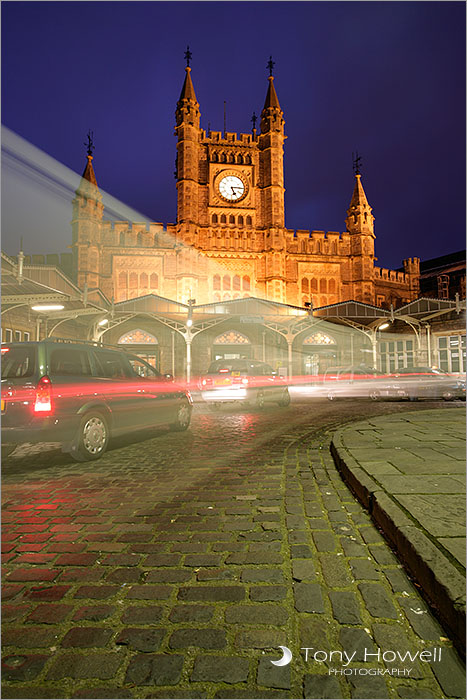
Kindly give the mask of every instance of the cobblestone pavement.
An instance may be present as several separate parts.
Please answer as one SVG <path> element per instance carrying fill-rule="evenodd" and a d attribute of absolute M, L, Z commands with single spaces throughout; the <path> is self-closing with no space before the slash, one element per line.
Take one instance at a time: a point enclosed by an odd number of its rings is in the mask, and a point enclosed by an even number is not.
<path fill-rule="evenodd" d="M 369 518 L 341 480 L 328 450 L 333 431 L 345 421 L 405 410 L 451 406 L 435 403 L 413 405 L 386 403 L 376 405 L 346 401 L 335 404 L 320 400 L 307 403 L 293 402 L 289 409 L 269 408 L 256 413 L 224 408 L 218 413 L 206 413 L 197 405 L 190 430 L 184 434 L 154 433 L 142 441 L 122 440 L 97 463 L 75 464 L 58 451 L 39 447 L 19 450 L 3 466 L 3 698 L 465 698 L 464 670 L 449 640 Z M 280 657 L 279 645 L 289 647 L 294 657 L 289 666 L 277 667 L 270 663 Z M 398 661 L 395 654 L 419 654 L 415 661 Z M 434 648 L 441 649 L 441 662 L 432 658 Z"/>

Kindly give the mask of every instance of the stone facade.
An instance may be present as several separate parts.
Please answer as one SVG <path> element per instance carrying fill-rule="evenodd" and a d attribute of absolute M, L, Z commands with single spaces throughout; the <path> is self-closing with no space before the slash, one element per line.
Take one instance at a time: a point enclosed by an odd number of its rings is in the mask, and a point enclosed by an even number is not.
<path fill-rule="evenodd" d="M 267 93 L 258 131 L 254 127 L 250 134 L 223 133 L 203 130 L 200 125 L 200 111 L 191 77 L 191 69 L 187 66 L 185 79 L 176 110 L 177 166 L 177 224 L 113 222 L 103 220 L 103 206 L 90 155 L 73 203 L 72 240 L 74 278 L 79 286 L 98 287 L 110 298 L 121 301 L 152 293 L 185 303 L 190 298 L 202 303 L 252 296 L 299 306 L 309 303 L 319 307 L 351 299 L 383 307 L 397 307 L 419 297 L 419 258 L 404 260 L 402 271 L 382 269 L 374 266 L 374 218 L 358 173 L 346 220 L 346 231 L 342 233 L 289 229 L 285 228 L 283 153 L 285 136 L 283 115 L 275 89 L 273 76 L 269 76 Z"/>

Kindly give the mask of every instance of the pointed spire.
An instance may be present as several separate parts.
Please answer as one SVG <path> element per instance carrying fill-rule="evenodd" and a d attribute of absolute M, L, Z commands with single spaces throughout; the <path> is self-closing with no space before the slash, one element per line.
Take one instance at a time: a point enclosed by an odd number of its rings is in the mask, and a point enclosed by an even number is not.
<path fill-rule="evenodd" d="M 192 100 L 197 103 L 197 101 L 192 81 L 190 73 L 191 73 L 191 68 L 188 66 L 185 68 L 186 74 L 184 82 L 180 96 L 179 101 L 186 99 Z"/>
<path fill-rule="evenodd" d="M 87 162 L 84 171 L 81 178 L 87 181 L 96 187 L 97 187 L 97 181 L 93 167 L 92 163 L 93 157 L 92 155 L 87 155 Z"/>
<path fill-rule="evenodd" d="M 361 181 L 361 175 L 359 171 L 355 175 L 356 181 L 351 201 L 347 213 L 346 224 L 348 233 L 369 234 L 374 237 L 374 217 L 372 213 L 372 209 L 369 204 Z"/>
<path fill-rule="evenodd" d="M 276 108 L 280 110 L 280 106 L 274 85 L 274 78 L 271 74 L 268 78 L 269 84 L 265 102 L 264 109 L 271 108 Z"/>
<path fill-rule="evenodd" d="M 87 161 L 79 186 L 76 191 L 76 194 L 80 194 L 90 198 L 101 201 L 102 197 L 99 191 L 96 177 L 92 163 L 93 157 L 92 153 L 95 149 L 93 141 L 93 132 L 88 130 L 87 139 L 87 143 L 83 144 L 87 147 Z"/>

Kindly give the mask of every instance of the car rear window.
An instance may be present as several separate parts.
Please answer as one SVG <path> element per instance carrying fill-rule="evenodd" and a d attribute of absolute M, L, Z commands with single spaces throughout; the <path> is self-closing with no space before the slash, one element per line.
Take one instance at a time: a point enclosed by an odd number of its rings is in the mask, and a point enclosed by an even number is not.
<path fill-rule="evenodd" d="M 29 377 L 33 375 L 35 368 L 36 347 L 17 347 L 11 346 L 9 347 L 2 347 L 2 379 L 7 379 Z"/>
<path fill-rule="evenodd" d="M 85 350 L 74 348 L 60 348 L 52 351 L 50 362 L 50 373 L 62 376 L 70 375 L 77 376 L 91 376 L 91 369 L 88 354 Z"/>

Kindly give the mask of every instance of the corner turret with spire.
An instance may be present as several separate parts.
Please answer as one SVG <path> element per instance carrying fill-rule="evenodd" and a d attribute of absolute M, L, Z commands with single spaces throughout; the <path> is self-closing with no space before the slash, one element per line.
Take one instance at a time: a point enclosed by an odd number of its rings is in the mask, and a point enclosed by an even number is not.
<path fill-rule="evenodd" d="M 374 217 L 372 214 L 372 209 L 369 204 L 361 181 L 361 173 L 360 169 L 361 159 L 357 152 L 353 159 L 353 163 L 355 178 L 355 185 L 352 197 L 347 213 L 346 223 L 347 231 L 352 234 L 362 234 L 371 235 L 374 239 Z"/>

